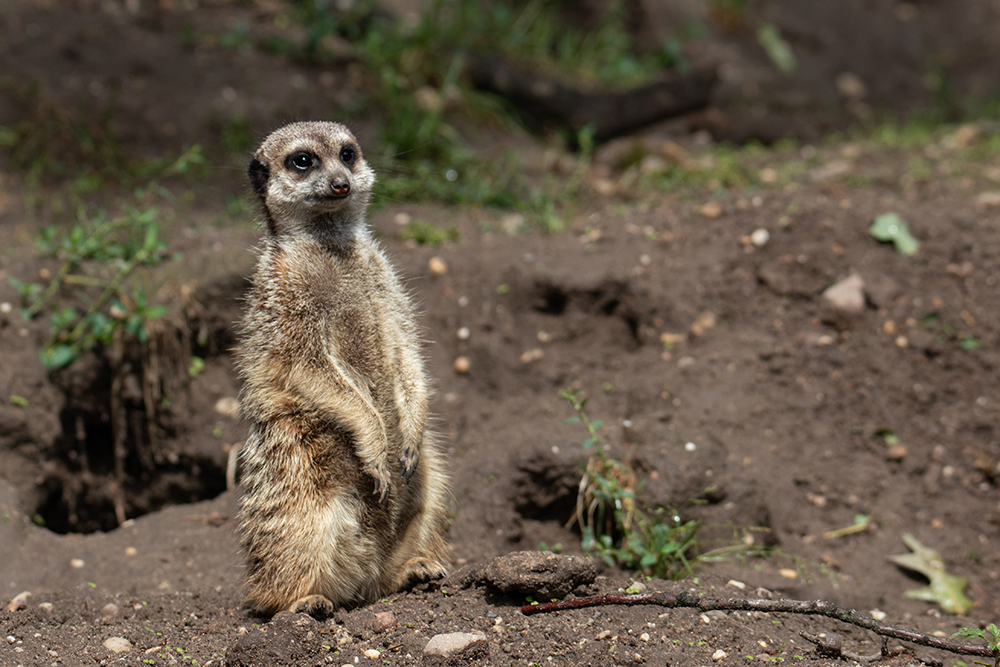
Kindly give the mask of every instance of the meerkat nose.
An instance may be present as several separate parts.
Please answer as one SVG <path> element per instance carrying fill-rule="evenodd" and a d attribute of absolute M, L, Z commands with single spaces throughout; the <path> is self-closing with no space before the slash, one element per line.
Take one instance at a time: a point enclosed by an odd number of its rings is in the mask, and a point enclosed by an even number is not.
<path fill-rule="evenodd" d="M 345 176 L 339 176 L 333 179 L 332 179 L 330 183 L 333 194 L 337 197 L 346 197 L 350 192 L 351 188 L 350 183 Z"/>

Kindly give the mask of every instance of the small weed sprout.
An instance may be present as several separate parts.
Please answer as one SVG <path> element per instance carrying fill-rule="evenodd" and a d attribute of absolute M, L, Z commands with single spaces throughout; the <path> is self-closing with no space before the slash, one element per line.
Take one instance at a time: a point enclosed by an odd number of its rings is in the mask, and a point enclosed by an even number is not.
<path fill-rule="evenodd" d="M 977 637 L 983 639 L 987 646 L 993 654 L 994 660 L 993 667 L 1000 667 L 1000 630 L 995 623 L 990 623 L 985 630 L 972 626 L 967 626 L 960 629 L 951 637 L 963 637 L 968 638 Z M 987 664 L 977 661 L 973 661 L 977 664 Z"/>
<path fill-rule="evenodd" d="M 636 496 L 639 485 L 634 472 L 628 464 L 608 456 L 597 432 L 602 422 L 590 420 L 585 411 L 587 399 L 571 388 L 560 393 L 560 397 L 570 402 L 577 414 L 566 421 L 574 423 L 582 423 L 590 436 L 584 443 L 584 449 L 593 452 L 588 461 L 578 489 L 576 509 L 567 526 L 578 524 L 582 534 L 581 544 L 584 550 L 596 553 L 611 565 L 616 565 L 641 572 L 647 576 L 672 579 L 693 573 L 692 562 L 700 558 L 693 554 L 697 546 L 696 535 L 701 526 L 701 521 L 683 521 L 677 513 L 663 506 L 644 512 L 637 507 Z"/>
<path fill-rule="evenodd" d="M 47 285 L 23 282 L 12 277 L 8 280 L 20 295 L 23 317 L 32 319 L 46 311 L 50 314 L 50 337 L 39 354 L 45 368 L 56 369 L 66 366 L 96 344 L 109 344 L 116 330 L 121 328 L 144 344 L 147 340 L 146 323 L 166 314 L 166 307 L 151 304 L 144 288 L 129 281 L 136 268 L 161 262 L 165 255 L 166 245 L 159 237 L 158 210 L 154 207 L 143 210 L 127 210 L 118 217 L 111 218 L 102 210 L 89 218 L 81 206 L 78 215 L 78 223 L 65 233 L 52 226 L 42 229 L 35 244 L 40 254 L 59 259 L 62 263 Z M 60 306 L 56 299 L 67 289 L 74 289 L 78 305 Z"/>

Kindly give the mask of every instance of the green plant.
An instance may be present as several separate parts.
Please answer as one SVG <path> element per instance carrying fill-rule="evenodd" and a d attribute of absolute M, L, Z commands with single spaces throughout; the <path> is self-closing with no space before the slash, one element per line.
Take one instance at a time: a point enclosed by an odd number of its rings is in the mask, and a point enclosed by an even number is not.
<path fill-rule="evenodd" d="M 579 487 L 575 511 L 566 526 L 579 525 L 582 534 L 581 545 L 584 550 L 595 553 L 609 563 L 639 572 L 649 577 L 674 579 L 693 574 L 693 566 L 697 563 L 764 553 L 740 538 L 753 529 L 734 530 L 733 543 L 707 551 L 700 551 L 698 534 L 703 524 L 698 520 L 683 520 L 676 508 L 661 506 L 648 507 L 637 502 L 637 496 L 642 487 L 628 463 L 609 457 L 598 433 L 603 422 L 590 420 L 585 411 L 587 399 L 571 387 L 558 394 L 572 405 L 576 415 L 566 420 L 571 423 L 582 423 L 589 437 L 583 443 L 584 451 L 594 451 L 587 462 Z"/>
<path fill-rule="evenodd" d="M 442 229 L 431 224 L 418 221 L 412 221 L 402 228 L 398 235 L 401 240 L 412 240 L 421 245 L 427 245 L 438 246 L 448 242 L 453 242 L 459 240 L 459 233 L 457 228 L 453 225 L 445 229 Z"/>
<path fill-rule="evenodd" d="M 960 629 L 952 635 L 952 638 L 959 637 L 971 638 L 976 637 L 983 639 L 987 646 L 993 654 L 994 660 L 994 667 L 1000 667 L 1000 630 L 995 623 L 990 623 L 985 630 L 972 626 L 967 626 Z M 977 664 L 987 664 L 977 661 L 973 661 Z"/>
<path fill-rule="evenodd" d="M 598 434 L 602 422 L 590 420 L 585 411 L 587 399 L 571 388 L 560 393 L 560 397 L 570 402 L 577 415 L 566 421 L 584 424 L 589 436 L 583 444 L 585 451 L 592 451 L 579 487 L 576 509 L 568 525 L 578 524 L 582 534 L 581 545 L 585 551 L 593 551 L 610 564 L 637 570 L 649 576 L 675 578 L 692 573 L 692 562 L 697 543 L 696 536 L 701 524 L 697 521 L 684 521 L 674 512 L 661 507 L 646 513 L 636 506 L 637 478 L 628 464 L 608 456 Z"/>
<path fill-rule="evenodd" d="M 78 211 L 78 223 L 67 231 L 52 226 L 41 229 L 35 244 L 40 254 L 60 260 L 61 264 L 47 285 L 23 282 L 15 278 L 8 279 L 20 296 L 23 316 L 29 320 L 45 312 L 49 313 L 50 337 L 39 354 L 45 368 L 55 369 L 66 366 L 96 344 L 109 344 L 118 328 L 124 330 L 144 344 L 147 340 L 146 322 L 165 315 L 166 307 L 150 303 L 144 287 L 129 280 L 139 266 L 156 264 L 164 259 L 166 246 L 159 238 L 158 211 L 154 206 L 141 210 L 128 208 L 118 217 L 110 217 L 103 209 L 90 216 L 82 206 Z M 73 305 L 61 305 L 60 295 L 73 290 Z"/>

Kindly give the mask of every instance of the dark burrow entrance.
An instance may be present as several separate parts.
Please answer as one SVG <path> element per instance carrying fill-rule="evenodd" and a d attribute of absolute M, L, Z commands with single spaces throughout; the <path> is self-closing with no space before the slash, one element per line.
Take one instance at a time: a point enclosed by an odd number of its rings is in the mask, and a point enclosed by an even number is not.
<path fill-rule="evenodd" d="M 208 433 L 196 438 L 184 422 L 193 409 L 187 368 L 191 357 L 186 337 L 176 330 L 155 332 L 159 339 L 155 344 L 140 345 L 135 341 L 119 341 L 98 352 L 91 352 L 69 366 L 52 374 L 52 380 L 65 394 L 65 403 L 61 412 L 62 434 L 44 455 L 46 462 L 43 474 L 38 481 L 32 515 L 35 522 L 57 533 L 88 533 L 113 530 L 122 523 L 170 505 L 188 503 L 214 498 L 226 489 L 226 459 L 217 442 Z"/>

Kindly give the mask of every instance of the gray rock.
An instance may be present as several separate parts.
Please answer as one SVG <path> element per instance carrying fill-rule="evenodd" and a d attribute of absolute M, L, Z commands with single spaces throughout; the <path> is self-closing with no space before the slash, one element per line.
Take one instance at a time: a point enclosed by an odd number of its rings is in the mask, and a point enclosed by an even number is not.
<path fill-rule="evenodd" d="M 858 274 L 852 274 L 826 289 L 822 294 L 823 310 L 821 319 L 836 326 L 840 330 L 845 330 L 857 326 L 863 318 L 865 309 L 864 281 Z"/>
<path fill-rule="evenodd" d="M 457 632 L 436 635 L 430 639 L 424 649 L 424 654 L 447 658 L 463 652 L 472 647 L 486 640 L 486 635 L 480 632 L 472 633 Z"/>

